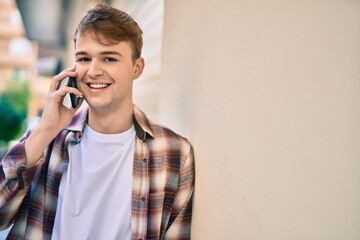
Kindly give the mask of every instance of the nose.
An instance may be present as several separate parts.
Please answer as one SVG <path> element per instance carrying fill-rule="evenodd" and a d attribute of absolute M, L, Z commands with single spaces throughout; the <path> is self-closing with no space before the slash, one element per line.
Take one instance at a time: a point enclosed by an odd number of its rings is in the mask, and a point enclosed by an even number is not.
<path fill-rule="evenodd" d="M 87 75 L 92 78 L 95 78 L 103 74 L 103 69 L 102 71 L 101 65 L 98 61 L 97 59 L 92 59 L 92 61 L 90 63 L 89 68 L 87 72 Z"/>

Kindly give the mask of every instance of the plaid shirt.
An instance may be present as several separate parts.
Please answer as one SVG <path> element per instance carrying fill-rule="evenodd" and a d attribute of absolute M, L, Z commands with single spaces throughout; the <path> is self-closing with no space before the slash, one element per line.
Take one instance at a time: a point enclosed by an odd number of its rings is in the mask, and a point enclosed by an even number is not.
<path fill-rule="evenodd" d="M 134 105 L 134 121 L 136 133 L 136 138 L 133 168 L 132 195 L 132 239 L 190 239 L 190 233 L 194 187 L 194 161 L 192 147 L 188 141 L 170 130 L 150 122 L 138 108 Z M 59 186 L 62 175 L 67 168 L 69 160 L 68 149 L 69 144 L 78 144 L 81 140 L 82 134 L 87 118 L 87 110 L 77 112 L 72 122 L 67 128 L 60 132 L 53 142 L 53 147 L 49 147 L 34 167 L 24 168 L 25 158 L 25 152 L 24 143 L 31 132 L 30 128 L 25 134 L 17 145 L 12 148 L 3 159 L 0 168 L 0 230 L 14 224 L 7 239 L 51 239 L 57 206 Z"/>

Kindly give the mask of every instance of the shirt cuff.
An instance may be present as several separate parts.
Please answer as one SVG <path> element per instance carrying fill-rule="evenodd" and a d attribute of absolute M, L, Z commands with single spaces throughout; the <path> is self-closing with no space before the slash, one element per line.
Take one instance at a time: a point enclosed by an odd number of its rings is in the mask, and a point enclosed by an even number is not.
<path fill-rule="evenodd" d="M 15 179 L 19 177 L 20 173 L 24 176 L 25 180 L 27 180 L 26 177 L 28 175 L 27 171 L 32 171 L 32 169 L 37 169 L 38 165 L 42 164 L 45 160 L 44 155 L 42 155 L 34 166 L 26 167 L 25 164 L 26 160 L 25 141 L 22 141 L 13 146 L 3 158 L 2 163 L 3 169 L 6 179 Z"/>

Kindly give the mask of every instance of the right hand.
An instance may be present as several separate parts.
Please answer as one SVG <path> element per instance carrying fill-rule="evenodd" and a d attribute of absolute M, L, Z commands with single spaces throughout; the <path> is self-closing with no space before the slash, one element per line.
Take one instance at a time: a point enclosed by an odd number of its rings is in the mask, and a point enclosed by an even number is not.
<path fill-rule="evenodd" d="M 78 97 L 82 97 L 82 93 L 77 89 L 72 87 L 68 87 L 66 83 L 60 87 L 61 81 L 67 77 L 76 77 L 75 66 L 73 66 L 67 69 L 66 69 L 59 74 L 53 77 L 49 90 L 47 97 L 46 95 L 45 105 L 42 117 L 40 122 L 40 126 L 52 132 L 56 132 L 56 134 L 59 132 L 70 123 L 74 115 L 81 105 L 83 100 L 82 98 L 76 108 L 69 108 L 63 105 L 63 99 L 67 93 L 74 93 Z"/>

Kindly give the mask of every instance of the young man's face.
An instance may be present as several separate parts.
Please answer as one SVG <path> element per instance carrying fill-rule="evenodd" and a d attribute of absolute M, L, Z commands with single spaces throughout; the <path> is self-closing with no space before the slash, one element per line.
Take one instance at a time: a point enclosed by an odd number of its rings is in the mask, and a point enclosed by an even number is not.
<path fill-rule="evenodd" d="M 78 36 L 76 43 L 75 59 L 76 65 L 76 72 L 78 73 L 77 82 L 78 89 L 82 92 L 91 110 L 102 112 L 107 111 L 113 111 L 120 108 L 126 104 L 132 104 L 132 91 L 133 81 L 140 76 L 143 68 L 143 59 L 139 58 L 134 62 L 132 58 L 132 49 L 130 43 L 126 42 L 122 42 L 111 45 L 104 45 L 97 41 L 92 32 L 86 32 Z"/>

